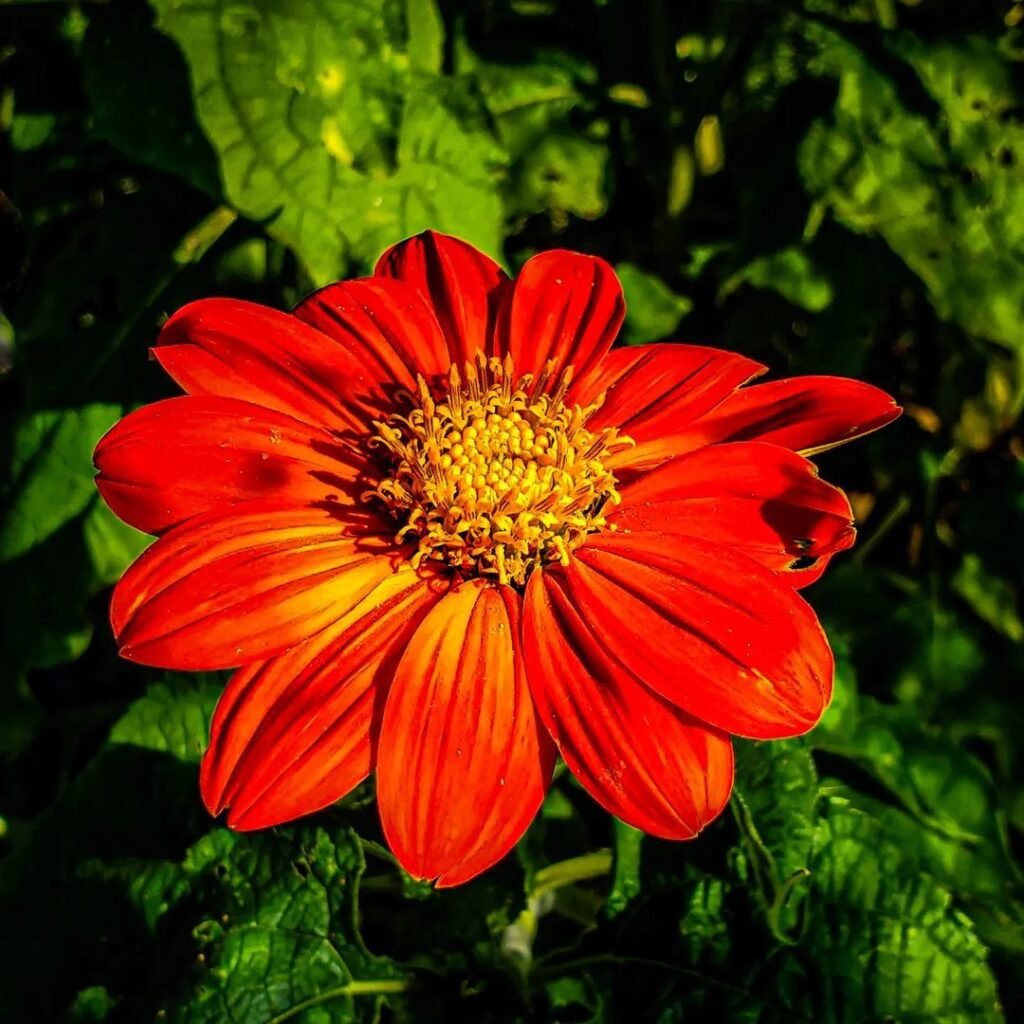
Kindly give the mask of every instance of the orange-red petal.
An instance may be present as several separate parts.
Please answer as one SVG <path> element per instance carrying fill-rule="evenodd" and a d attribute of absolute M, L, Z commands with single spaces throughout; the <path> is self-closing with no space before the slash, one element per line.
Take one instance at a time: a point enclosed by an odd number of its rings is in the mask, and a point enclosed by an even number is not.
<path fill-rule="evenodd" d="M 370 534 L 349 532 L 333 513 L 324 509 L 252 504 L 229 516 L 219 511 L 194 519 L 166 533 L 129 567 L 115 589 L 111 605 L 111 620 L 123 657 L 148 665 L 186 670 L 207 670 L 234 667 L 269 657 L 299 643 L 341 618 L 391 571 L 391 539 Z"/>
<path fill-rule="evenodd" d="M 293 315 L 334 339 L 363 368 L 358 393 L 359 404 L 369 410 L 393 412 L 396 386 L 407 391 L 413 391 L 418 375 L 432 382 L 447 374 L 450 362 L 448 347 L 438 320 L 422 295 L 408 283 L 385 277 L 373 277 L 337 283 L 323 288 L 306 299 L 293 310 Z"/>
<path fill-rule="evenodd" d="M 622 348 L 610 352 L 570 392 L 571 400 L 585 406 L 604 396 L 602 404 L 588 422 L 589 429 L 614 427 L 635 441 L 637 446 L 619 453 L 607 462 L 610 467 L 638 470 L 655 466 L 682 450 L 676 442 L 676 437 L 726 399 L 739 387 L 766 370 L 761 364 L 740 355 L 710 347 L 676 344 L 653 344 L 634 348 Z"/>
<path fill-rule="evenodd" d="M 474 579 L 460 585 L 443 597 L 421 622 L 397 668 L 384 713 L 379 746 L 377 774 L 378 801 L 384 832 L 399 861 L 413 876 L 436 880 L 439 886 L 457 885 L 479 874 L 507 853 L 526 829 L 542 803 L 553 765 L 554 746 L 536 719 L 523 668 L 520 646 L 520 596 L 509 588 Z"/>
<path fill-rule="evenodd" d="M 832 554 L 850 547 L 855 539 L 852 510 L 844 493 L 818 477 L 815 465 L 787 449 L 758 442 L 739 442 L 706 447 L 676 458 L 622 487 L 622 503 L 609 517 L 619 531 L 660 533 L 668 537 L 690 537 L 724 545 L 744 554 L 777 573 L 789 584 L 803 586 L 819 578 Z"/>
<path fill-rule="evenodd" d="M 325 429 L 367 432 L 366 414 L 345 398 L 357 399 L 367 386 L 360 379 L 366 369 L 344 346 L 293 316 L 252 302 L 214 298 L 195 301 L 176 312 L 164 326 L 153 354 L 170 376 L 188 393 L 242 399 Z"/>
<path fill-rule="evenodd" d="M 497 326 L 494 350 L 499 357 L 511 353 L 517 372 L 539 375 L 549 361 L 553 362 L 553 378 L 571 363 L 576 380 L 585 376 L 609 350 L 619 331 L 625 315 L 625 304 L 621 287 L 611 266 L 599 258 L 561 250 L 552 250 L 538 254 L 526 262 L 505 295 Z"/>
<path fill-rule="evenodd" d="M 580 648 L 596 645 L 653 690 L 695 718 L 729 734 L 762 739 L 786 738 L 805 733 L 818 722 L 831 696 L 833 661 L 828 642 L 810 607 L 774 573 L 732 549 L 702 540 L 667 538 L 659 533 L 618 534 L 608 532 L 596 535 L 576 551 L 569 566 L 544 570 L 549 596 L 576 608 Z"/>
<path fill-rule="evenodd" d="M 375 275 L 401 280 L 418 290 L 428 301 L 446 338 L 452 362 L 460 366 L 473 359 L 477 352 L 489 352 L 500 297 L 509 280 L 507 275 L 491 258 L 459 239 L 432 231 L 427 231 L 403 241 L 387 250 L 376 264 Z"/>
<path fill-rule="evenodd" d="M 725 441 L 757 440 L 772 443 L 810 456 L 879 429 L 897 418 L 902 410 L 888 394 L 871 385 L 846 378 L 822 376 L 806 376 L 763 383 L 739 390 L 698 421 L 678 439 L 680 451 Z"/>
<path fill-rule="evenodd" d="M 357 503 L 360 487 L 356 482 L 366 460 L 326 431 L 275 411 L 232 398 L 205 396 L 183 396 L 143 406 L 117 423 L 99 442 L 94 455 L 99 490 L 112 510 L 124 521 L 147 533 L 160 533 L 199 514 L 218 511 L 228 515 L 237 506 L 253 501 L 281 500 L 300 505 L 323 501 L 343 508 Z"/>
<path fill-rule="evenodd" d="M 529 682 L 539 716 L 554 739 L 568 767 L 587 790 L 608 811 L 643 831 L 669 839 L 690 839 L 723 810 L 731 791 L 733 772 L 732 745 L 727 736 L 696 721 L 644 686 L 588 627 L 557 575 L 545 570 L 533 574 L 527 588 L 524 615 L 524 644 Z"/>
<path fill-rule="evenodd" d="M 439 580 L 423 577 L 407 568 L 385 579 L 345 616 L 298 647 L 235 672 L 218 704 L 201 773 L 201 791 L 207 807 L 214 816 L 228 808 L 228 825 L 243 830 L 272 826 L 316 811 L 343 797 L 372 771 L 382 708 L 396 665 L 408 638 L 426 611 L 440 595 Z"/>

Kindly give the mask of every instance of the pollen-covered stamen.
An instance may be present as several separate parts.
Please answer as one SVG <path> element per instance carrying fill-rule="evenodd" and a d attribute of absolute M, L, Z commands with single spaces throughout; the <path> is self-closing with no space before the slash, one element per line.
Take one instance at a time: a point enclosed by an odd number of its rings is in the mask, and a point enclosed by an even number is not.
<path fill-rule="evenodd" d="M 567 565 L 571 551 L 604 526 L 606 505 L 620 502 L 614 477 L 601 460 L 634 443 L 611 428 L 591 432 L 585 425 L 602 400 L 585 407 L 565 403 L 572 367 L 553 378 L 554 364 L 549 363 L 536 381 L 530 373 L 516 379 L 510 356 L 503 361 L 478 355 L 475 363 L 466 363 L 463 377 L 453 364 L 445 398 L 436 402 L 421 378 L 409 412 L 375 423 L 377 433 L 371 443 L 387 451 L 392 473 L 364 497 L 382 501 L 401 523 L 396 539 L 417 542 L 412 564 L 431 558 L 465 574 L 494 577 L 503 583 L 523 584 L 531 568 L 554 560 Z"/>

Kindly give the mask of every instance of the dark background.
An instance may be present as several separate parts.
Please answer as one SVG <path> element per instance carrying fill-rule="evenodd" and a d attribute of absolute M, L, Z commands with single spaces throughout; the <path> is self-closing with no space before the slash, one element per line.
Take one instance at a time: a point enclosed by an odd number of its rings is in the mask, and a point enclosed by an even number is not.
<path fill-rule="evenodd" d="M 122 3 L 6 2 L 0 8 L 0 1017 L 12 1021 L 514 1021 L 994 1021 L 1024 1017 L 1021 854 L 1024 811 L 1022 656 L 1024 309 L 1024 5 L 946 0 L 668 3 L 649 0 L 442 3 L 423 0 L 142 0 Z M 892 428 L 820 459 L 824 475 L 851 493 L 861 539 L 809 593 L 838 652 L 837 697 L 823 724 L 804 742 L 739 745 L 737 792 L 729 812 L 694 844 L 668 845 L 614 824 L 563 775 L 517 853 L 467 887 L 438 894 L 403 877 L 382 847 L 369 787 L 299 826 L 239 837 L 213 826 L 198 803 L 197 768 L 220 678 L 170 676 L 118 662 L 105 616 L 110 586 L 145 543 L 98 503 L 89 456 L 98 437 L 129 408 L 172 392 L 146 353 L 166 315 L 194 297 L 231 294 L 286 308 L 316 285 L 365 272 L 386 245 L 427 226 L 465 236 L 514 268 L 540 247 L 572 247 L 613 261 L 628 291 L 627 343 L 672 338 L 738 349 L 785 373 L 847 373 L 888 389 L 907 409 Z"/>

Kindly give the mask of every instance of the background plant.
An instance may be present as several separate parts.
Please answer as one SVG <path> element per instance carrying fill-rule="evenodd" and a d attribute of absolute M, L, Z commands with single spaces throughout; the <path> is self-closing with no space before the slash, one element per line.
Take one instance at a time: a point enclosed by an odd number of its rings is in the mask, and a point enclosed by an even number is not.
<path fill-rule="evenodd" d="M 825 0 L 675 4 L 662 0 L 329 0 L 128 0 L 108 3 L 8 3 L 0 7 L 0 574 L 0 914 L 0 1004 L 11 1021 L 619 1021 L 996 1021 L 1024 1016 L 1024 897 L 1020 869 L 1024 803 L 1022 668 L 1024 314 L 1024 5 L 988 0 Z M 91 483 L 91 448 L 125 410 L 171 391 L 145 354 L 166 314 L 192 298 L 224 293 L 286 307 L 319 284 L 366 271 L 384 245 L 429 226 L 463 236 L 514 267 L 539 247 L 571 247 L 610 258 L 627 288 L 629 343 L 674 337 L 734 348 L 786 372 L 860 375 L 897 395 L 908 415 L 876 438 L 822 457 L 829 477 L 849 488 L 861 526 L 860 545 L 809 592 L 838 648 L 837 700 L 806 743 L 742 744 L 732 810 L 693 845 L 660 843 L 609 820 L 563 775 L 515 856 L 464 889 L 438 893 L 404 878 L 382 847 L 369 790 L 298 826 L 239 837 L 210 823 L 198 802 L 197 765 L 221 679 L 173 677 L 118 662 L 105 619 L 108 588 L 146 541 L 103 508 Z"/>

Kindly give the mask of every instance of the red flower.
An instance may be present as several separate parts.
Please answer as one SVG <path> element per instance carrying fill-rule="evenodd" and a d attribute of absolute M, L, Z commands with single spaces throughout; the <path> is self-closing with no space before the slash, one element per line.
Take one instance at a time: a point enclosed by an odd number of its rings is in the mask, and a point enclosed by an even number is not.
<path fill-rule="evenodd" d="M 386 252 L 373 277 L 331 285 L 286 314 L 238 300 L 193 302 L 169 320 L 155 356 L 187 394 L 132 412 L 102 439 L 96 451 L 99 489 L 121 519 L 160 538 L 124 573 L 110 612 L 122 656 L 148 665 L 197 670 L 238 668 L 218 705 L 200 779 L 205 804 L 239 830 L 270 826 L 324 808 L 375 771 L 383 832 L 410 873 L 455 886 L 491 866 L 517 842 L 543 801 L 557 750 L 584 787 L 611 813 L 658 837 L 689 839 L 723 810 L 732 788 L 731 735 L 775 739 L 803 734 L 818 721 L 830 697 L 834 663 L 813 611 L 796 593 L 855 539 L 849 503 L 804 457 L 883 426 L 900 410 L 878 389 L 845 378 L 807 377 L 744 387 L 765 368 L 743 355 L 675 343 L 612 350 L 625 308 L 612 268 L 599 259 L 558 250 L 537 255 L 511 281 L 491 260 L 460 241 L 427 232 Z"/>

